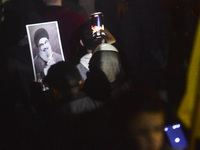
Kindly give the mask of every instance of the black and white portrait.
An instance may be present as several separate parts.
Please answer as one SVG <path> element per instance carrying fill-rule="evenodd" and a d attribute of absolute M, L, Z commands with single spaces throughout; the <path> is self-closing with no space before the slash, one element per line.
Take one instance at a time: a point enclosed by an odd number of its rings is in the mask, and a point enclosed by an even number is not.
<path fill-rule="evenodd" d="M 31 54 L 35 80 L 40 82 L 47 74 L 48 70 L 50 66 L 60 61 L 64 61 L 65 59 L 63 53 L 60 37 L 57 21 L 52 21 L 54 22 L 49 22 L 34 24 L 26 25 L 27 32 Z"/>

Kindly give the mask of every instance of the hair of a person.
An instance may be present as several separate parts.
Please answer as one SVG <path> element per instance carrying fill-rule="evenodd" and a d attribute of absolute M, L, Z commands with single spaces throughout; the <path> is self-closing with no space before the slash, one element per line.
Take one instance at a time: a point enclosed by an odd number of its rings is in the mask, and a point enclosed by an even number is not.
<path fill-rule="evenodd" d="M 48 71 L 47 76 L 44 77 L 43 82 L 43 83 L 60 90 L 69 89 L 74 87 L 79 86 L 79 83 L 82 79 L 80 74 L 76 66 L 71 63 L 63 61 L 57 63 L 53 65 L 52 65 Z"/>
<path fill-rule="evenodd" d="M 41 38 L 46 37 L 48 39 L 49 39 L 49 35 L 46 29 L 42 28 L 40 28 L 35 32 L 34 37 L 34 41 L 36 46 L 38 46 L 38 43 Z"/>
<path fill-rule="evenodd" d="M 81 28 L 81 32 L 80 37 L 83 42 L 84 46 L 86 49 L 95 50 L 95 49 L 98 45 L 102 43 L 102 38 L 98 38 L 97 40 L 97 38 L 93 38 L 92 35 L 91 25 L 90 20 L 86 22 Z"/>

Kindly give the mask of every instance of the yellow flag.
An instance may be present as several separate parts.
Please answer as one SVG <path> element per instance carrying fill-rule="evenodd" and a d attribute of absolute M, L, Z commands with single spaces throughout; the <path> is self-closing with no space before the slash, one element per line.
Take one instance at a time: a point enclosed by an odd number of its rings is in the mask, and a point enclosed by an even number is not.
<path fill-rule="evenodd" d="M 190 60 L 189 69 L 188 67 L 187 81 L 186 90 L 177 112 L 178 117 L 188 129 L 193 130 L 192 128 L 194 125 L 194 117 L 199 117 L 196 120 L 195 125 L 196 123 L 198 124 L 198 128 L 195 132 L 195 136 L 200 138 L 200 123 L 198 120 L 200 120 L 200 114 L 198 114 L 194 111 L 200 106 L 198 106 L 200 99 L 200 17 L 198 20 L 198 25 L 196 30 L 196 34 L 194 40 L 193 47 Z"/>

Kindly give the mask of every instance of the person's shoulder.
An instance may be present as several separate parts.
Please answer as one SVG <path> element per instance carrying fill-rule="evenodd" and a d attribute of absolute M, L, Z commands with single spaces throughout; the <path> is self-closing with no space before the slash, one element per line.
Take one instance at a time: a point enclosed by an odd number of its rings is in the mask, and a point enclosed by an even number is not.
<path fill-rule="evenodd" d="M 83 113 L 92 111 L 96 109 L 96 105 L 94 101 L 89 97 L 81 93 L 81 97 L 73 99 L 69 104 L 72 112 L 74 114 L 81 114 Z"/>
<path fill-rule="evenodd" d="M 85 80 L 87 77 L 87 75 L 86 75 L 89 70 L 80 63 L 76 65 L 76 66 L 80 73 L 83 80 Z"/>
<path fill-rule="evenodd" d="M 75 66 L 81 71 L 89 71 L 82 63 L 79 63 Z"/>

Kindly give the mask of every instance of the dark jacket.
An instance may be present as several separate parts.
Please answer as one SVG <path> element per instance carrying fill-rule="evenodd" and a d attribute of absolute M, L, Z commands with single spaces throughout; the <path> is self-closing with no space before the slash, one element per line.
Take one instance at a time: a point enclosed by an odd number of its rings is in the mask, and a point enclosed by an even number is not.
<path fill-rule="evenodd" d="M 129 66 L 127 70 L 135 77 L 135 81 L 140 84 L 146 84 L 151 86 L 155 83 L 157 83 L 153 81 L 159 80 L 160 72 L 166 67 L 167 61 L 168 52 L 169 44 L 169 28 L 170 23 L 168 13 L 165 9 L 160 0 L 130 0 L 129 9 L 123 17 L 121 29 L 122 29 L 122 46 L 121 48 L 125 57 L 125 61 Z"/>

